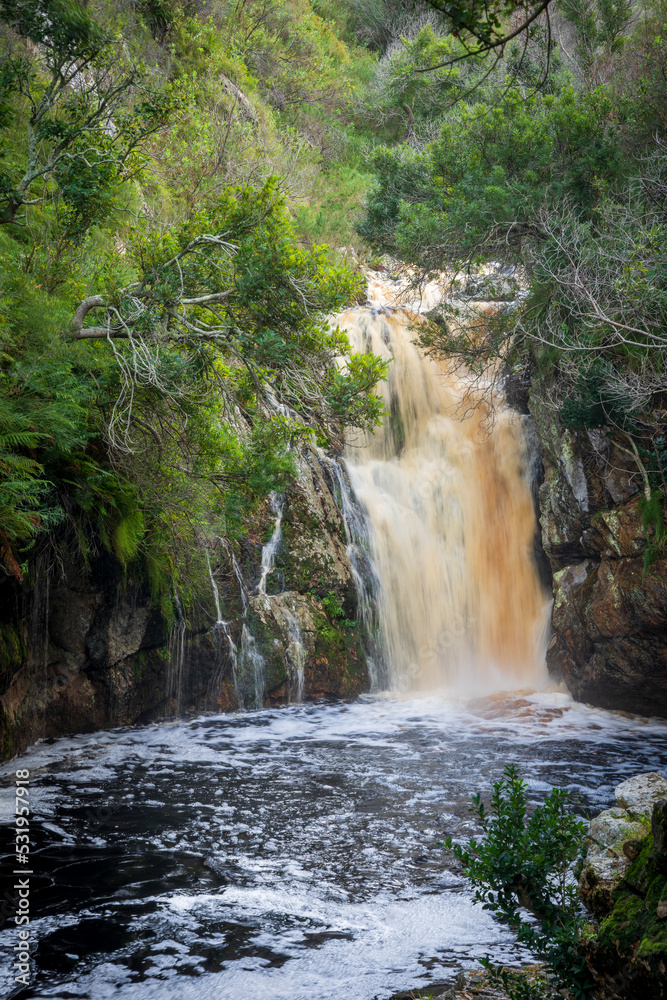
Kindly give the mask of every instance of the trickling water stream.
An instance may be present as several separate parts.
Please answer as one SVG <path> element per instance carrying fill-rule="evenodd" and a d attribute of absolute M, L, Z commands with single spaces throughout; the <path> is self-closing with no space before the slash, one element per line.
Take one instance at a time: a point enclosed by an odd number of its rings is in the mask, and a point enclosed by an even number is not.
<path fill-rule="evenodd" d="M 271 493 L 271 507 L 275 517 L 273 532 L 268 542 L 262 547 L 260 579 L 257 588 L 258 594 L 266 594 L 266 583 L 268 575 L 273 569 L 277 552 L 280 545 L 282 533 L 281 529 L 284 503 L 284 498 L 280 497 L 275 493 Z"/>

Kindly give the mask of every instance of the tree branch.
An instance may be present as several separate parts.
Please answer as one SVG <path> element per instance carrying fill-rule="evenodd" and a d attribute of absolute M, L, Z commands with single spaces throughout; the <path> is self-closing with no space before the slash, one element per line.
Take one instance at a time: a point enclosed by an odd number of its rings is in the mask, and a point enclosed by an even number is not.
<path fill-rule="evenodd" d="M 516 29 L 508 35 L 494 42 L 487 43 L 474 50 L 469 50 L 464 54 L 426 68 L 415 68 L 414 72 L 423 73 L 447 67 L 464 60 L 484 54 L 503 46 L 527 30 L 532 23 L 547 9 L 552 0 L 543 0 L 536 10 Z M 434 3 L 430 5 L 440 10 Z"/>

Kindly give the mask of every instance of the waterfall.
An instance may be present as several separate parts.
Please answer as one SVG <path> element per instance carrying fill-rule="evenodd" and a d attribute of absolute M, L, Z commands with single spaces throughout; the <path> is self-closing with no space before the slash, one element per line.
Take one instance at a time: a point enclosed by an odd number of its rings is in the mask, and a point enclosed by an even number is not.
<path fill-rule="evenodd" d="M 217 618 L 213 630 L 217 638 L 222 631 L 227 643 L 228 654 L 232 669 L 232 681 L 238 694 L 238 649 L 229 630 L 229 623 L 222 619 L 219 591 L 213 572 L 208 549 L 205 551 L 209 577 L 211 584 Z M 243 586 L 241 589 L 244 611 L 247 605 L 247 600 Z M 216 674 L 214 681 L 215 687 L 219 683 L 220 677 Z M 238 571 L 235 559 L 234 566 Z"/>
<path fill-rule="evenodd" d="M 321 465 L 328 474 L 333 487 L 332 492 L 342 520 L 346 541 L 346 552 L 357 597 L 357 614 L 365 647 L 367 667 L 372 688 L 376 690 L 388 686 L 377 649 L 377 636 L 378 630 L 376 596 L 378 585 L 370 552 L 369 520 L 354 494 L 344 460 L 339 460 L 327 455 L 320 449 L 318 453 Z"/>
<path fill-rule="evenodd" d="M 275 516 L 274 527 L 270 540 L 263 546 L 261 556 L 260 578 L 257 590 L 259 594 L 266 594 L 266 582 L 268 574 L 272 571 L 276 555 L 280 544 L 282 533 L 281 527 L 284 504 L 284 498 L 281 498 L 273 491 L 270 495 L 271 506 Z"/>
<path fill-rule="evenodd" d="M 301 703 L 303 699 L 305 680 L 305 667 L 307 654 L 297 616 L 283 603 L 280 610 L 286 625 L 286 662 L 290 672 L 289 695 L 290 702 Z"/>
<path fill-rule="evenodd" d="M 231 555 L 233 569 L 238 583 L 243 607 L 245 615 L 248 605 L 248 598 L 246 588 L 237 559 L 233 553 Z"/>
<path fill-rule="evenodd" d="M 240 654 L 238 658 L 238 674 L 236 686 L 240 708 L 250 707 L 259 709 L 263 707 L 264 701 L 266 665 L 265 660 L 254 637 L 244 621 L 242 628 Z"/>
<path fill-rule="evenodd" d="M 218 587 L 213 575 L 209 552 L 207 548 L 205 551 L 208 572 L 212 590 L 217 617 L 216 621 L 218 624 L 222 624 L 222 618 Z"/>
<path fill-rule="evenodd" d="M 178 592 L 174 587 L 174 601 L 177 612 L 177 623 L 172 627 L 170 639 L 170 652 L 166 694 L 168 702 L 174 702 L 174 708 L 177 715 L 181 714 L 182 708 L 182 693 L 184 670 L 185 655 L 187 640 L 187 622 L 184 615 Z"/>
<path fill-rule="evenodd" d="M 529 485 L 524 474 L 525 446 L 520 418 L 500 404 L 490 433 L 488 404 L 470 399 L 462 382 L 444 366 L 421 354 L 413 342 L 411 328 L 418 320 L 414 313 L 402 308 L 355 308 L 336 318 L 357 352 L 372 351 L 391 361 L 388 378 L 381 388 L 387 412 L 382 426 L 373 434 L 351 436 L 345 450 L 350 482 L 367 518 L 366 534 L 375 584 L 382 670 L 376 669 L 375 685 L 395 690 L 438 689 L 468 694 L 538 683 L 542 679 L 547 602 L 532 557 L 536 521 Z M 357 543 L 350 516 L 343 515 L 352 560 Z M 366 606 L 367 584 L 360 587 L 361 607 Z"/>

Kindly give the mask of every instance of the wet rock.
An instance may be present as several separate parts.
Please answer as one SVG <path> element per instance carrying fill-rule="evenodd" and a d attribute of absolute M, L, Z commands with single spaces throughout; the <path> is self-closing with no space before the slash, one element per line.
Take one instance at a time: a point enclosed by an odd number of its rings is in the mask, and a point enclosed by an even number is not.
<path fill-rule="evenodd" d="M 633 777 L 619 784 L 615 790 L 615 797 L 620 807 L 626 810 L 633 817 L 646 819 L 652 814 L 655 803 L 659 800 L 667 798 L 667 779 L 657 772 L 649 772 Z"/>
<path fill-rule="evenodd" d="M 276 589 L 314 594 L 323 598 L 334 592 L 342 602 L 355 604 L 355 593 L 348 560 L 343 525 L 330 485 L 314 449 L 306 448 L 297 458 L 298 472 L 297 480 L 288 490 L 282 525 L 284 542 L 277 557 L 274 577 L 278 582 Z"/>
<path fill-rule="evenodd" d="M 474 970 L 462 970 L 458 975 L 456 981 L 456 985 L 459 990 L 463 990 L 470 986 L 474 986 L 483 983 L 486 977 L 485 972 Z"/>
<path fill-rule="evenodd" d="M 519 284 L 514 275 L 508 274 L 481 274 L 470 276 L 465 282 L 460 290 L 459 294 L 465 299 L 473 301 L 494 302 L 511 302 L 516 300 L 521 290 Z"/>
<path fill-rule="evenodd" d="M 601 921 L 598 933 L 585 942 L 587 962 L 597 981 L 599 997 L 603 1000 L 640 1000 L 647 997 L 660 998 L 667 997 L 667 854 L 665 850 L 665 836 L 667 820 L 667 800 L 659 799 L 652 804 L 650 830 L 642 841 L 639 852 L 611 892 L 611 908 Z"/>
<path fill-rule="evenodd" d="M 642 846 L 642 841 L 638 839 L 632 839 L 623 843 L 623 853 L 630 862 L 634 861 L 639 854 Z"/>
<path fill-rule="evenodd" d="M 234 678 L 236 652 L 241 650 L 244 627 L 252 640 L 255 627 L 259 653 L 265 660 L 267 703 L 319 697 L 351 697 L 369 688 L 366 663 L 356 627 L 356 592 L 347 555 L 344 527 L 326 464 L 309 444 L 295 456 L 299 474 L 286 491 L 282 528 L 283 537 L 274 568 L 267 580 L 268 597 L 256 593 L 263 542 L 274 528 L 275 516 L 268 503 L 254 514 L 240 543 L 210 551 L 202 563 L 196 607 L 187 626 L 175 622 L 171 628 L 152 599 L 150 585 L 137 570 L 131 584 L 119 563 L 104 551 L 84 570 L 74 558 L 56 578 L 41 565 L 35 567 L 33 591 L 23 596 L 10 578 L 0 580 L 0 607 L 17 608 L 8 624 L 0 614 L 0 757 L 8 757 L 40 738 L 128 724 L 192 711 L 237 709 L 240 700 Z M 254 691 L 247 691 L 246 705 L 254 703 Z M 246 622 L 245 607 L 251 594 L 251 605 Z M 216 597 L 210 583 L 215 578 Z"/>
<path fill-rule="evenodd" d="M 540 489 L 540 520 L 543 546 L 553 572 L 554 600 L 552 621 L 553 633 L 546 657 L 550 672 L 564 680 L 575 698 L 604 707 L 651 715 L 667 715 L 667 559 L 658 559 L 647 574 L 643 570 L 647 544 L 639 500 L 641 476 L 633 458 L 600 430 L 573 430 L 564 428 L 557 413 L 544 402 L 549 396 L 548 377 L 534 378 L 529 402 L 543 452 L 544 481 Z"/>
<path fill-rule="evenodd" d="M 590 822 L 588 833 L 587 848 L 579 883 L 581 896 L 588 909 L 598 918 L 610 912 L 613 907 L 612 893 L 634 860 L 639 856 L 649 829 L 649 821 L 656 803 L 662 803 L 667 795 L 667 780 L 657 772 L 648 772 L 628 779 L 617 786 L 615 792 L 617 806 L 602 812 Z M 658 809 L 654 837 L 661 844 L 662 828 L 660 824 L 663 813 Z"/>
<path fill-rule="evenodd" d="M 651 831 L 653 839 L 653 851 L 655 855 L 667 856 L 667 800 L 661 798 L 654 802 L 651 820 Z"/>
<path fill-rule="evenodd" d="M 347 620 L 340 604 L 334 597 L 327 598 L 325 603 L 314 595 L 287 592 L 277 595 L 258 595 L 251 599 L 247 622 L 265 662 L 265 697 L 268 704 L 324 697 L 351 697 L 368 688 L 365 658 L 360 643 L 356 621 Z"/>
<path fill-rule="evenodd" d="M 616 789 L 617 807 L 605 811 L 593 820 L 589 827 L 590 842 L 580 881 L 580 890 L 586 905 L 601 922 L 598 933 L 585 941 L 587 961 L 596 979 L 600 1000 L 628 1000 L 667 996 L 667 812 L 667 799 L 659 797 L 667 787 L 664 777 L 656 772 L 648 772 L 623 781 Z"/>
<path fill-rule="evenodd" d="M 590 824 L 588 835 L 588 848 L 579 881 L 580 893 L 585 905 L 595 917 L 602 917 L 612 909 L 612 891 L 629 867 L 630 861 L 625 852 L 626 843 L 636 843 L 637 839 L 641 842 L 646 833 L 646 826 L 630 816 L 626 810 L 616 807 L 599 814 Z"/>

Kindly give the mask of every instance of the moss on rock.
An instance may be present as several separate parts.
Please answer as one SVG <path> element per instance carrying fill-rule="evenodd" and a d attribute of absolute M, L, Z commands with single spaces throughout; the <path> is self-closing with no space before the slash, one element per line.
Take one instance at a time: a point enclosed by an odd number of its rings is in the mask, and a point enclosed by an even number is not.
<path fill-rule="evenodd" d="M 667 799 L 653 801 L 650 832 L 640 841 L 633 840 L 623 848 L 632 846 L 633 850 L 627 852 L 634 858 L 623 873 L 619 873 L 618 881 L 610 893 L 610 910 L 601 922 L 597 933 L 586 941 L 586 954 L 589 966 L 597 981 L 601 1000 L 648 1000 L 659 1000 L 667 997 Z"/>

